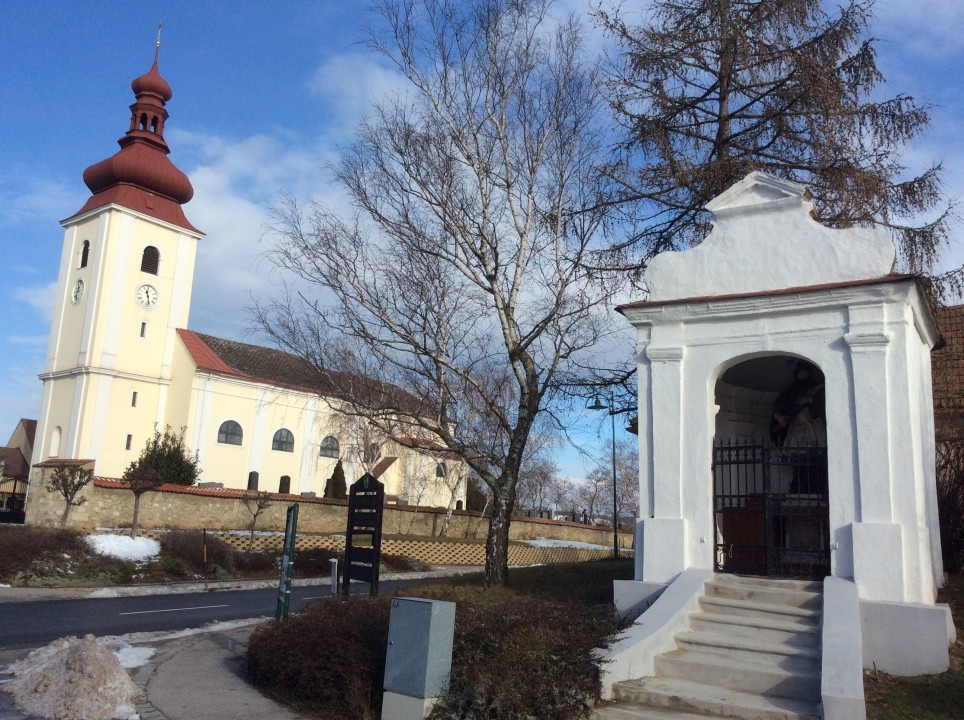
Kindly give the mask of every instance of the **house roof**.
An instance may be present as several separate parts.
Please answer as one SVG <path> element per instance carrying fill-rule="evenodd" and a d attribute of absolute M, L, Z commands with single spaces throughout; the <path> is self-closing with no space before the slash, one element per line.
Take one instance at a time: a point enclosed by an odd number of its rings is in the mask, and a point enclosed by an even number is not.
<path fill-rule="evenodd" d="M 19 448 L 0 447 L 0 460 L 4 465 L 3 475 L 10 477 L 26 477 L 29 473 L 29 463 Z"/>
<path fill-rule="evenodd" d="M 277 349 L 243 343 L 178 328 L 178 333 L 199 370 L 271 385 L 287 389 L 368 403 L 389 408 L 399 407 L 409 412 L 416 412 L 421 404 L 416 397 L 394 386 L 368 378 L 319 368 L 305 359 Z"/>
<path fill-rule="evenodd" d="M 21 418 L 20 423 L 24 428 L 28 441 L 32 448 L 33 444 L 34 446 L 37 424 L 37 420 L 31 419 Z"/>
<path fill-rule="evenodd" d="M 964 437 L 964 304 L 939 309 L 936 314 L 937 323 L 944 338 L 945 344 L 943 348 L 932 353 L 933 391 L 934 400 L 935 422 L 938 437 Z"/>

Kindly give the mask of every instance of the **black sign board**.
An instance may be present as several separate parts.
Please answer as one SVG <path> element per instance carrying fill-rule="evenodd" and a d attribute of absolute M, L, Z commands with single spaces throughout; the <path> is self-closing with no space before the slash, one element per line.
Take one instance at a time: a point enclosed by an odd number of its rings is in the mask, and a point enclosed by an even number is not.
<path fill-rule="evenodd" d="M 384 485 L 368 472 L 363 477 L 351 485 L 348 494 L 349 505 L 346 538 L 345 565 L 342 586 L 342 591 L 345 596 L 350 596 L 349 588 L 351 579 L 370 583 L 370 595 L 374 596 L 378 594 L 379 567 L 384 496 Z"/>

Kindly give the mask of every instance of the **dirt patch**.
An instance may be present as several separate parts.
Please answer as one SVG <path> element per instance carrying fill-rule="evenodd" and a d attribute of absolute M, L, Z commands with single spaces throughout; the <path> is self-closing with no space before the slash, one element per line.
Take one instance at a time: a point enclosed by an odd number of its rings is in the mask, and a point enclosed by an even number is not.
<path fill-rule="evenodd" d="M 10 666 L 9 672 L 16 677 L 6 685 L 5 689 L 12 694 L 19 707 L 28 713 L 50 720 L 137 720 L 134 704 L 140 692 L 112 652 L 98 644 L 92 634 L 80 639 L 73 637 L 62 638 L 33 652 L 22 660 Z"/>

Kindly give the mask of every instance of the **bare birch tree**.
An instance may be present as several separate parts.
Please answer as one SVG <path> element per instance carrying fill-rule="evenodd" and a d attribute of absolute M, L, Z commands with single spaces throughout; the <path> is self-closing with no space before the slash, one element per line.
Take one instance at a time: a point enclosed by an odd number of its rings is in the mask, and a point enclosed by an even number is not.
<path fill-rule="evenodd" d="M 508 535 L 519 470 L 533 426 L 556 401 L 555 382 L 613 326 L 604 320 L 608 291 L 582 268 L 597 239 L 601 218 L 598 164 L 602 149 L 595 75 L 581 63 L 581 29 L 575 21 L 550 19 L 545 0 L 384 0 L 375 7 L 384 29 L 371 32 L 371 47 L 389 61 L 407 81 L 408 95 L 383 100 L 357 131 L 355 143 L 332 171 L 356 210 L 352 217 L 340 216 L 324 206 L 285 200 L 277 208 L 271 261 L 299 279 L 298 289 L 254 309 L 259 324 L 278 344 L 341 377 L 345 409 L 417 449 L 444 447 L 460 456 L 492 490 L 493 504 L 487 539 L 485 583 L 504 584 L 508 574 Z"/>

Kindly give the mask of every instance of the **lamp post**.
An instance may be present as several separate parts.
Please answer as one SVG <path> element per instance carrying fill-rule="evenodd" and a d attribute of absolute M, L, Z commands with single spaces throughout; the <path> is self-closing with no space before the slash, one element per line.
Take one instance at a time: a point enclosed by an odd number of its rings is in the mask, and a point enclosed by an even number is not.
<path fill-rule="evenodd" d="M 587 409 L 594 410 L 607 410 L 612 420 L 612 460 L 613 482 L 613 558 L 619 559 L 618 529 L 618 513 L 617 480 L 615 422 L 616 411 L 611 398 L 608 405 L 604 403 L 602 396 L 596 395 L 593 399 L 591 404 L 587 405 Z"/>

